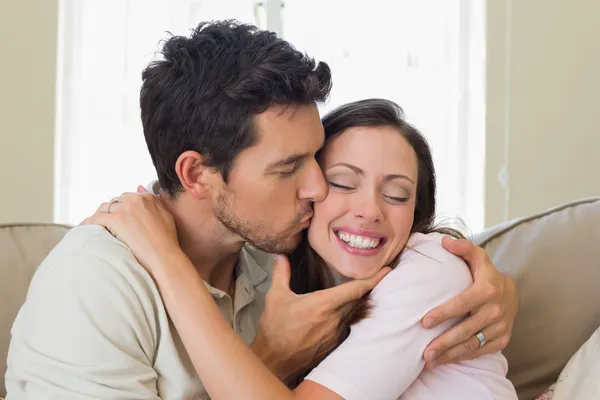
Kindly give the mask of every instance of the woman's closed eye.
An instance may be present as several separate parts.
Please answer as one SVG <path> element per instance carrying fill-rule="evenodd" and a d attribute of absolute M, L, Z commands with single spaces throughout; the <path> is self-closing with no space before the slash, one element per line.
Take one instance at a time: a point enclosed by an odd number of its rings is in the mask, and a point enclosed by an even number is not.
<path fill-rule="evenodd" d="M 345 191 L 349 191 L 357 189 L 356 188 L 345 184 L 337 183 L 332 181 L 328 181 L 328 182 L 331 187 Z"/>
<path fill-rule="evenodd" d="M 401 197 L 393 196 L 383 195 L 387 202 L 394 204 L 406 203 L 409 201 L 409 197 Z"/>
<path fill-rule="evenodd" d="M 387 202 L 391 204 L 403 204 L 409 201 L 410 197 L 405 195 L 389 195 L 382 193 L 381 195 L 385 200 Z M 346 192 L 352 192 L 358 189 L 354 186 L 349 184 L 337 182 L 329 180 L 328 182 L 331 187 L 339 191 Z"/>

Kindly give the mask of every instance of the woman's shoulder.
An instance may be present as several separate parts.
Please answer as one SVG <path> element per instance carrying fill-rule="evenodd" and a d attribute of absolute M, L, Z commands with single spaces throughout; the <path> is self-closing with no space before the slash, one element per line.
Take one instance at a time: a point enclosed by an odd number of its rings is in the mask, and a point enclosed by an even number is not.
<path fill-rule="evenodd" d="M 437 291 L 445 293 L 453 292 L 460 293 L 472 285 L 472 276 L 464 260 L 448 252 L 442 245 L 443 234 L 435 233 L 426 234 L 416 233 L 410 237 L 397 265 L 381 282 L 375 289 L 373 293 L 379 292 L 383 293 L 392 291 L 396 292 L 413 293 L 433 292 Z"/>
<path fill-rule="evenodd" d="M 415 252 L 418 254 L 423 250 L 427 252 L 427 255 L 431 256 L 436 255 L 445 258 L 452 255 L 443 248 L 442 239 L 447 235 L 435 232 L 426 234 L 420 233 L 413 233 L 408 240 L 403 253 L 403 257 Z"/>
<path fill-rule="evenodd" d="M 416 233 L 411 235 L 399 260 L 395 267 L 397 268 L 415 263 L 420 266 L 426 266 L 435 267 L 445 263 L 454 269 L 468 269 L 463 259 L 454 255 L 446 250 L 442 244 L 442 240 L 446 235 L 436 232 L 426 234 Z"/>

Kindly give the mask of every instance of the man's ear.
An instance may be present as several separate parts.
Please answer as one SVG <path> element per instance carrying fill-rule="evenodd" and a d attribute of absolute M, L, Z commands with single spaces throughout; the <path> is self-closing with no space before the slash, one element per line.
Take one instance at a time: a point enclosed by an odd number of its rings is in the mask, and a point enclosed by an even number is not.
<path fill-rule="evenodd" d="M 175 168 L 178 177 L 185 191 L 190 194 L 196 199 L 200 200 L 210 198 L 214 182 L 214 176 L 216 172 L 213 167 L 208 167 L 203 165 L 205 158 L 197 152 L 189 150 L 183 153 L 178 157 Z"/>

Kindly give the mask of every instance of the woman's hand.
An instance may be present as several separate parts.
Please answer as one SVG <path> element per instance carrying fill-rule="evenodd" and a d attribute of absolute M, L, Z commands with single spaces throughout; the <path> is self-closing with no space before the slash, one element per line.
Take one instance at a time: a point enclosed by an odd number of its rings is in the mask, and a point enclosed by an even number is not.
<path fill-rule="evenodd" d="M 183 254 L 178 242 L 176 227 L 173 217 L 165 207 L 159 197 L 147 191 L 139 185 L 137 193 L 125 193 L 120 196 L 102 204 L 94 214 L 82 222 L 82 224 L 91 224 L 103 226 L 117 238 L 128 246 L 141 264 L 152 275 L 156 274 L 156 270 L 166 264 L 166 258 Z"/>

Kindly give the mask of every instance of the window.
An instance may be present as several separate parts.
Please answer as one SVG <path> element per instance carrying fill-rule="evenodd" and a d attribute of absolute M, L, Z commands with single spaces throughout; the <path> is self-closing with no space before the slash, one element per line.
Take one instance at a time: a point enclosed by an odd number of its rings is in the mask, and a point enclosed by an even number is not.
<path fill-rule="evenodd" d="M 155 173 L 145 146 L 140 122 L 138 101 L 142 70 L 152 58 L 166 32 L 185 35 L 201 20 L 233 18 L 276 31 L 300 49 L 331 65 L 334 81 L 331 99 L 320 111 L 325 112 L 346 102 L 369 97 L 389 98 L 402 106 L 409 120 L 427 136 L 432 147 L 438 175 L 439 210 L 442 216 L 463 218 L 473 232 L 483 228 L 484 74 L 483 0 L 371 0 L 364 2 L 301 0 L 225 0 L 63 0 L 61 8 L 61 31 L 58 99 L 56 221 L 74 224 L 89 215 L 102 201 L 154 179 Z"/>

